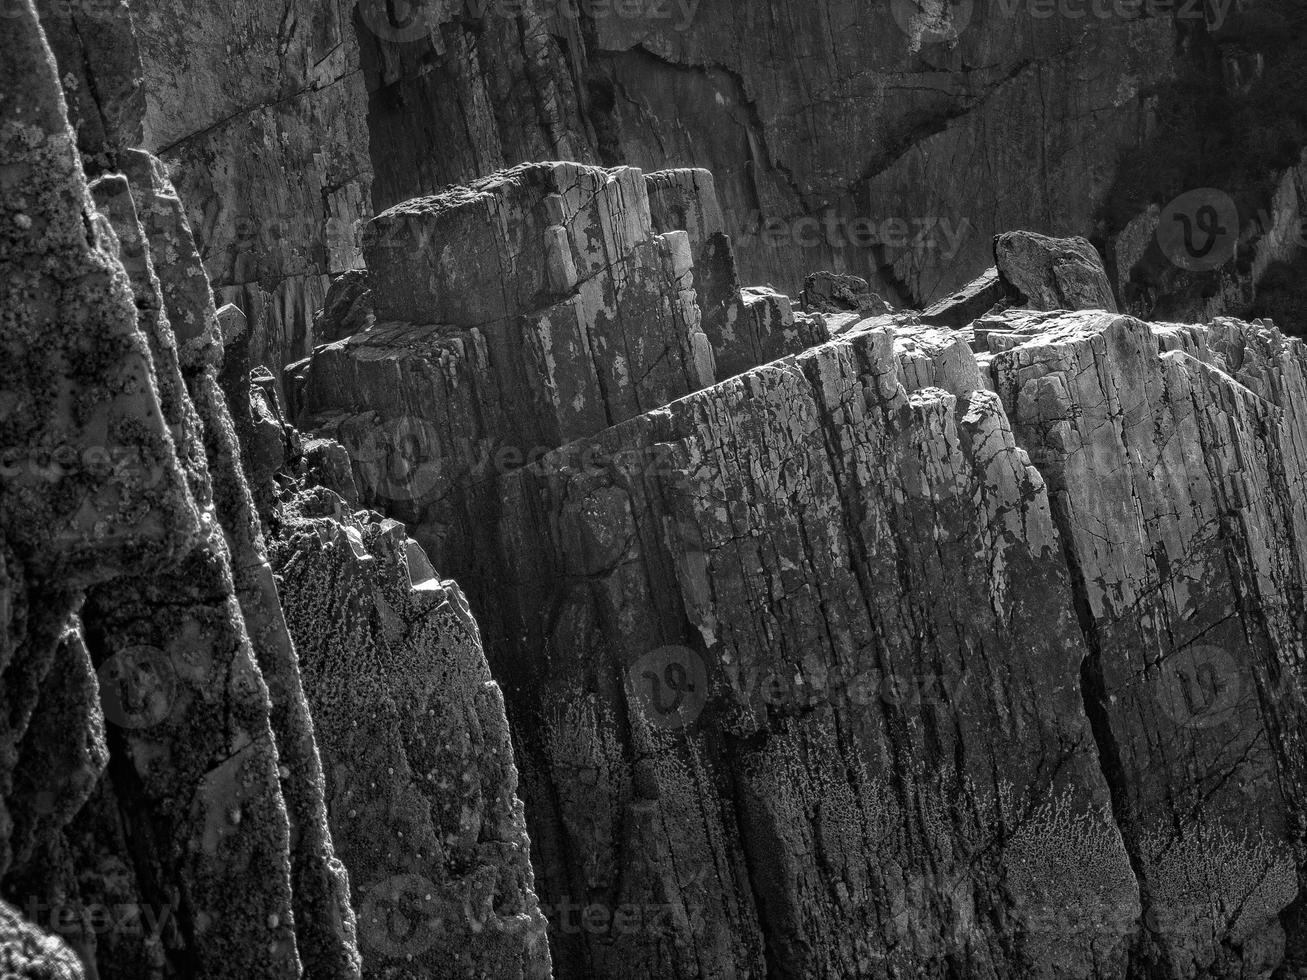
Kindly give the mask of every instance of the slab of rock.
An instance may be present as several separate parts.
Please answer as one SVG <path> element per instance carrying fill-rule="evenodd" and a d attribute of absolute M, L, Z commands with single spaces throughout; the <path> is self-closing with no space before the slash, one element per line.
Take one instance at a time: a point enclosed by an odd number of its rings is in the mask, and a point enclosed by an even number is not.
<path fill-rule="evenodd" d="M 532 164 L 519 167 L 436 197 L 415 199 L 384 212 L 366 226 L 365 249 L 379 322 L 437 323 L 482 331 L 507 380 L 535 398 L 526 411 L 557 415 L 560 440 L 575 438 L 709 384 L 713 379 L 712 350 L 701 328 L 687 233 L 654 234 L 643 175 L 632 167 L 609 171 L 572 164 Z"/>
<path fill-rule="evenodd" d="M 855 311 L 865 315 L 884 313 L 891 311 L 887 303 L 872 291 L 866 280 L 853 275 L 824 272 L 811 273 L 805 280 L 800 302 L 806 311 L 825 313 L 836 313 Z"/>
<path fill-rule="evenodd" d="M 1015 440 L 998 396 L 980 388 L 977 362 L 961 334 L 924 328 L 910 343 L 885 327 L 860 331 L 708 389 L 557 452 L 503 481 L 501 548 L 508 576 L 483 608 L 507 619 L 504 645 L 490 651 L 517 723 L 542 899 L 554 905 L 582 893 L 610 909 L 629 904 L 666 910 L 663 929 L 557 935 L 559 972 L 599 977 L 683 977 L 749 975 L 892 977 L 901 969 L 942 971 L 947 961 L 972 976 L 1123 976 L 1139 910 L 1137 886 L 1109 808 L 1109 794 L 1080 690 L 1080 664 L 1087 654 L 1045 483 Z"/>
<path fill-rule="evenodd" d="M 284 531 L 272 549 L 287 614 L 303 664 L 305 684 L 326 769 L 332 837 L 352 877 L 366 977 L 413 980 L 434 976 L 548 980 L 551 974 L 546 925 L 535 896 L 530 851 L 502 697 L 484 659 L 477 626 L 457 585 L 437 578 L 424 552 L 399 523 L 363 513 L 351 518 L 339 496 L 321 489 L 299 496 L 286 511 Z"/>
<path fill-rule="evenodd" d="M 796 354 L 827 341 L 830 336 L 824 318 L 801 313 L 796 315 L 790 298 L 767 287 L 747 287 L 741 293 L 741 311 L 732 326 L 737 353 L 736 360 L 719 366 L 719 378 L 730 377 L 729 370 L 736 374 L 791 354 Z"/>
<path fill-rule="evenodd" d="M 9 541 L 37 571 L 68 577 L 70 586 L 176 556 L 190 547 L 199 535 L 199 522 L 152 385 L 149 346 L 139 327 L 128 277 L 116 257 L 118 245 L 110 224 L 98 217 L 88 192 L 52 59 L 29 3 L 21 2 L 7 16 L 0 76 L 0 166 L 4 175 L 0 199 L 0 388 L 4 393 L 0 438 L 6 469 L 0 488 L 0 518 Z"/>
<path fill-rule="evenodd" d="M 1227 321 L 1208 327 L 1151 326 L 1129 317 L 1089 312 L 1011 318 L 1018 331 L 1009 342 L 991 333 L 989 371 L 1019 439 L 1045 477 L 1076 586 L 1089 653 L 1084 670 L 1088 707 L 1110 778 L 1119 822 L 1139 872 L 1157 975 L 1251 975 L 1274 968 L 1285 954 L 1280 915 L 1296 896 L 1304 855 L 1298 829 L 1304 801 L 1303 722 L 1307 715 L 1298 678 L 1303 629 L 1297 608 L 1307 515 L 1300 486 L 1307 477 L 1307 452 L 1300 398 L 1307 396 L 1307 348 L 1267 328 Z"/>
<path fill-rule="evenodd" d="M 350 270 L 334 278 L 327 293 L 323 308 L 315 314 L 313 332 L 316 344 L 327 343 L 342 339 L 370 328 L 375 322 L 369 276 L 366 270 Z"/>
<path fill-rule="evenodd" d="M 298 660 L 282 614 L 273 575 L 266 556 L 259 515 L 242 466 L 242 450 L 218 375 L 223 353 L 223 327 L 183 208 L 159 161 L 137 150 L 122 154 L 149 248 L 152 268 L 158 271 L 167 322 L 182 324 L 175 355 L 202 428 L 222 549 L 230 556 L 230 582 L 198 568 L 182 570 L 190 588 L 205 580 L 213 593 L 229 589 L 240 608 L 233 630 L 248 635 L 248 644 L 268 689 L 269 719 L 279 765 L 274 768 L 294 836 L 289 868 L 297 928 L 289 945 L 315 973 L 346 979 L 358 971 L 347 876 L 333 852 L 325 818 L 323 777 L 308 709 L 300 682 Z M 143 583 L 142 612 L 170 587 L 166 581 Z M 121 620 L 129 602 L 105 605 L 105 619 Z M 291 917 L 273 912 L 287 930 L 292 928 Z M 249 387 L 242 394 L 253 412 Z M 233 915 L 230 928 L 240 928 L 240 919 Z M 244 428 L 253 438 L 253 422 Z"/>
<path fill-rule="evenodd" d="M 1115 313 L 1118 308 L 1100 256 L 1085 238 L 1053 238 L 1025 231 L 1005 233 L 994 238 L 994 254 L 999 278 L 1015 294 L 1016 304 L 1037 310 L 1102 310 Z"/>
<path fill-rule="evenodd" d="M 1013 300 L 1017 298 L 995 268 L 991 268 L 954 294 L 929 307 L 919 315 L 923 322 L 956 329 L 965 327 L 981 316 L 999 307 L 1005 307 Z"/>
<path fill-rule="evenodd" d="M 721 380 L 763 362 L 750 359 L 751 353 L 738 337 L 736 323 L 743 312 L 734 249 L 726 229 L 712 174 L 702 169 L 680 169 L 647 174 L 645 178 L 653 229 L 660 234 L 681 230 L 686 231 L 694 258 L 694 283 L 701 314 L 701 326 L 713 349 L 716 362 L 716 379 Z"/>

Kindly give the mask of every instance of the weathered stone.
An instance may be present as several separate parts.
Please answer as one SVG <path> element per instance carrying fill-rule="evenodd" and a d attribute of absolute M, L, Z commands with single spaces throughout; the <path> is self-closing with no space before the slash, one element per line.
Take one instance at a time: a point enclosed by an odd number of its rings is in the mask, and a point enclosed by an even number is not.
<path fill-rule="evenodd" d="M 796 354 L 827 341 L 829 337 L 824 319 L 801 314 L 796 317 L 789 298 L 767 287 L 748 287 L 741 292 L 741 312 L 733 324 L 735 361 L 719 362 L 718 374 L 720 378 L 730 377 L 729 370 L 736 374 L 791 354 Z"/>
<path fill-rule="evenodd" d="M 1139 909 L 1135 882 L 1108 809 L 1108 790 L 1081 702 L 1079 666 L 1086 653 L 1044 483 L 1014 440 L 998 398 L 978 388 L 977 363 L 960 335 L 935 330 L 899 354 L 893 330 L 864 330 L 694 395 L 558 452 L 504 481 L 502 550 L 509 576 L 485 606 L 506 618 L 503 646 L 490 652 L 521 730 L 519 744 L 544 902 L 586 893 L 610 905 L 652 903 L 673 910 L 665 929 L 649 934 L 557 935 L 559 971 L 588 976 L 730 976 L 770 970 L 790 976 L 893 976 L 898 968 L 933 971 L 949 959 L 971 976 L 1120 976 Z"/>
<path fill-rule="evenodd" d="M 1117 306 L 1100 257 L 1092 245 L 1084 238 L 1055 239 L 1029 232 L 1009 232 L 995 238 L 994 249 L 998 277 L 1016 295 L 1016 304 L 1043 311 L 1096 309 L 1116 313 Z"/>
<path fill-rule="evenodd" d="M 528 841 L 502 698 L 486 664 L 477 627 L 456 584 L 437 579 L 425 554 L 398 523 L 365 515 L 351 519 L 339 497 L 321 489 L 297 498 L 285 515 L 286 528 L 273 549 L 287 615 L 303 662 L 305 683 L 327 772 L 332 835 L 354 883 L 366 977 L 412 980 L 434 976 L 546 980 L 552 975 L 544 922 L 534 893 Z"/>
<path fill-rule="evenodd" d="M 1307 349 L 1273 331 L 1233 322 L 1203 327 L 1151 327 L 1129 317 L 1088 313 L 1011 317 L 1019 332 L 1008 342 L 991 333 L 990 372 L 1019 438 L 1049 483 L 1053 507 L 1080 598 L 1080 613 L 1090 651 L 1084 674 L 1089 711 L 1112 785 L 1117 816 L 1139 873 L 1158 976 L 1255 975 L 1275 968 L 1284 953 L 1279 913 L 1296 897 L 1303 860 L 1303 701 L 1300 685 L 1304 636 L 1298 605 L 1307 511 L 1300 488 L 1307 475 L 1307 445 L 1297 399 L 1306 396 Z"/>
<path fill-rule="evenodd" d="M 1000 276 L 996 268 L 991 268 L 953 295 L 939 301 L 922 312 L 919 318 L 926 323 L 957 329 L 965 327 L 981 316 L 994 310 L 1008 305 L 1010 301 L 1016 298 Z"/>
<path fill-rule="evenodd" d="M 37 8 L 45 35 L 59 67 L 60 80 L 85 170 L 91 176 L 116 168 L 119 152 L 141 144 L 145 106 L 144 70 L 136 33 L 126 0 L 106 0 L 78 5 L 57 0 L 39 0 Z"/>
<path fill-rule="evenodd" d="M 0 900 L 0 975 L 18 980 L 83 980 L 84 973 L 75 955 L 59 940 L 46 935 L 26 921 L 10 906 Z"/>
<path fill-rule="evenodd" d="M 29 4 L 24 0 L 7 12 L 0 69 L 0 348 L 0 443 L 6 468 L 0 486 L 0 520 L 6 537 L 35 576 L 68 576 L 68 586 L 173 557 L 191 547 L 200 527 L 150 377 L 152 364 L 146 339 L 139 330 L 128 277 L 116 258 L 118 244 L 109 223 L 98 217 L 86 186 L 51 57 Z"/>
<path fill-rule="evenodd" d="M 268 722 L 274 735 L 273 770 L 295 839 L 289 867 L 296 915 L 273 911 L 266 918 L 279 920 L 288 932 L 299 922 L 289 947 L 314 973 L 343 979 L 357 974 L 358 966 L 347 878 L 333 851 L 325 816 L 323 777 L 308 710 L 300 682 L 298 660 L 283 617 L 272 572 L 268 565 L 259 517 L 242 466 L 242 452 L 228 405 L 217 378 L 222 355 L 222 328 L 185 214 L 158 161 L 141 152 L 124 154 L 155 268 L 163 270 L 162 289 L 168 321 L 185 323 L 192 342 L 178 344 L 180 365 L 203 428 L 205 450 L 213 483 L 215 509 L 225 549 L 230 555 L 232 596 L 240 604 L 236 629 L 248 631 L 248 643 L 258 665 L 253 670 L 267 685 Z M 233 913 L 229 928 L 248 928 Z M 243 411 L 254 411 L 247 386 Z M 119 616 L 120 608 L 105 614 Z"/>
<path fill-rule="evenodd" d="M 130 0 L 144 67 L 145 116 L 143 146 L 167 162 L 195 233 L 208 278 L 224 303 L 236 303 L 249 319 L 251 366 L 265 365 L 277 373 L 286 363 L 311 353 L 313 312 L 322 307 L 330 276 L 358 267 L 360 226 L 371 214 L 369 140 L 366 119 L 367 99 L 349 3 L 293 0 L 284 5 L 177 5 L 166 0 Z"/>
<path fill-rule="evenodd" d="M 817 272 L 806 277 L 800 301 L 806 311 L 825 313 L 836 313 L 855 310 L 863 315 L 888 312 L 890 308 L 881 298 L 872 292 L 866 280 L 856 276 L 826 272 Z"/>
<path fill-rule="evenodd" d="M 366 227 L 365 246 L 379 320 L 419 324 L 440 323 L 483 333 L 511 393 L 532 396 L 521 410 L 553 417 L 558 442 L 576 438 L 712 383 L 711 346 L 701 329 L 688 234 L 678 231 L 658 236 L 653 232 L 643 174 L 631 168 L 607 171 L 570 164 L 542 164 L 519 167 L 438 197 L 413 200 L 379 215 Z"/>
<path fill-rule="evenodd" d="M 369 277 L 365 270 L 353 270 L 345 272 L 333 279 L 325 299 L 323 309 L 314 314 L 313 333 L 316 344 L 328 343 L 345 338 L 368 329 L 375 323 Z"/>

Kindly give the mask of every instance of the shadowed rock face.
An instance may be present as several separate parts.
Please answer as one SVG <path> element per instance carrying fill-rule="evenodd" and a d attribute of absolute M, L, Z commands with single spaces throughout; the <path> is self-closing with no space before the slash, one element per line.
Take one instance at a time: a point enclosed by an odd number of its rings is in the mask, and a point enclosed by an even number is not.
<path fill-rule="evenodd" d="M 0 702 L 0 894 L 18 911 L 0 903 L 0 973 L 36 978 L 224 978 L 352 980 L 361 972 L 347 868 L 335 855 L 314 726 L 227 401 L 219 383 L 224 341 L 244 348 L 249 338 L 228 309 L 220 317 L 182 204 L 159 159 L 117 144 L 94 159 L 122 169 L 87 185 L 49 48 L 30 4 L 8 10 L 0 53 L 0 339 L 6 347 L 0 370 Z M 496 813 L 471 838 L 482 849 L 458 856 L 459 869 L 480 885 L 495 881 L 486 859 L 517 868 L 511 882 L 528 927 L 535 903 L 502 705 L 492 692 L 476 692 L 476 710 L 452 715 L 440 734 L 480 745 L 491 731 L 481 786 Z M 550 975 L 542 925 L 460 951 L 465 975 L 495 974 L 522 948 L 523 978 Z M 462 604 L 453 624 L 439 619 L 449 607 L 415 602 L 404 611 L 408 630 L 460 630 L 459 665 L 486 674 L 473 620 Z M 246 432 L 281 424 L 264 388 L 245 381 L 236 407 Z M 424 581 L 403 564 L 374 568 L 377 589 Z M 506 887 L 475 894 L 505 916 Z M 383 764 L 336 753 L 333 763 Z M 435 757 L 423 777 L 444 782 Z M 275 487 L 260 496 L 269 511 L 278 499 Z M 40 931 L 59 932 L 74 954 Z M 341 521 L 319 521 L 344 533 Z"/>
<path fill-rule="evenodd" d="M 545 922 L 536 899 L 525 824 L 502 699 L 486 664 L 476 624 L 457 585 L 437 579 L 424 552 L 396 522 L 366 515 L 350 518 L 338 496 L 322 491 L 301 497 L 286 513 L 273 558 L 282 586 L 282 597 L 301 658 L 318 743 L 326 766 L 332 838 L 351 875 L 356 897 L 365 977 L 492 976 L 509 980 L 548 980 L 551 974 Z"/>

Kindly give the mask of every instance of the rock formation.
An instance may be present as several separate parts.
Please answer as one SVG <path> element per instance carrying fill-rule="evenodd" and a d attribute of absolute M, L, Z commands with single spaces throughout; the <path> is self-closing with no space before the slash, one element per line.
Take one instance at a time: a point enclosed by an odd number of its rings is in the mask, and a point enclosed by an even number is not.
<path fill-rule="evenodd" d="M 0 41 L 0 282 L 4 343 L 0 536 L 4 724 L 0 728 L 0 891 L 27 923 L 4 906 L 0 964 L 16 976 L 132 978 L 357 978 L 360 958 L 349 876 L 332 843 L 319 747 L 295 649 L 266 553 L 263 526 L 220 378 L 225 341 L 242 352 L 249 338 L 235 310 L 218 311 L 181 202 L 158 159 L 117 143 L 92 159 L 86 130 L 73 131 L 36 10 L 19 2 Z M 534 897 L 501 702 L 485 691 L 468 692 L 478 709 L 450 716 L 439 734 L 489 746 L 445 774 L 434 757 L 426 779 L 480 778 L 492 812 L 456 865 L 476 885 L 491 885 L 501 865 L 527 925 L 462 951 L 467 976 L 493 972 L 516 954 L 529 966 L 519 976 L 550 975 Z M 486 670 L 469 613 L 445 624 L 444 609 L 416 601 L 406 610 L 410 630 L 461 631 L 455 661 L 470 677 Z M 265 375 L 244 382 L 236 414 L 245 433 L 279 426 Z M 409 564 L 377 569 L 378 589 L 412 581 L 428 593 Z M 268 516 L 281 501 L 254 467 Z M 505 888 L 475 893 L 505 915 Z M 82 160 L 110 169 L 87 188 Z M 40 931 L 58 933 L 76 953 L 78 962 Z M 353 754 L 335 754 L 333 764 L 362 764 Z M 501 849 L 481 837 L 498 831 Z"/>
<path fill-rule="evenodd" d="M 393 4 L 168 9 L 152 0 L 86 9 L 15 0 L 0 41 L 0 974 L 37 978 L 672 980 L 948 976 L 1190 980 L 1307 974 L 1307 766 L 1303 596 L 1307 581 L 1307 348 L 1271 323 L 1216 316 L 1295 247 L 1284 220 L 1301 183 L 1291 175 L 1262 234 L 1237 226 L 1250 265 L 1204 296 L 1209 268 L 1142 276 L 1169 232 L 1161 211 L 1098 250 L 1084 235 L 1112 183 L 1118 152 L 1147 131 L 1148 86 L 1172 70 L 1177 22 L 1025 21 L 831 5 L 682 9 L 685 30 L 613 12 L 439 5 L 399 23 Z M 950 258 L 888 242 L 831 244 L 865 208 L 963 221 L 981 208 L 960 160 L 980 160 L 991 199 Z M 1169 303 L 1204 323 L 1150 322 L 1130 314 Z M 764 234 L 737 242 L 735 218 L 753 206 Z M 1037 160 L 1037 189 L 1009 165 L 1018 153 Z M 261 236 L 282 219 L 311 227 L 276 242 Z M 1054 123 L 1022 128 L 1034 94 Z M 1041 232 L 1006 231 L 1034 207 Z M 498 166 L 518 156 L 583 160 Z"/>
<path fill-rule="evenodd" d="M 583 438 L 530 457 L 540 420 L 487 405 L 471 386 L 513 364 L 527 392 L 589 362 L 487 358 L 482 374 L 466 369 L 469 327 L 383 325 L 319 350 L 304 368 L 305 421 L 335 435 L 356 424 L 368 445 L 347 439 L 362 493 L 379 507 L 414 517 L 413 531 L 468 587 L 513 721 L 539 885 L 559 976 L 893 976 L 905 968 L 999 976 L 1254 976 L 1299 959 L 1301 703 L 1298 675 L 1301 518 L 1294 489 L 1307 473 L 1297 417 L 1306 351 L 1268 325 L 1155 326 L 1115 313 L 1099 259 L 1087 243 L 1016 234 L 995 241 L 996 270 L 945 311 L 956 330 L 858 298 L 865 288 L 830 276 L 810 281 L 812 348 L 728 378 L 643 413 L 618 412 Z M 504 208 L 517 172 L 405 206 L 404 247 L 369 265 L 379 308 L 415 321 L 431 309 L 462 324 L 492 323 L 514 302 L 526 327 L 552 295 L 548 270 L 579 264 L 575 234 L 561 259 L 537 196 Z M 498 438 L 513 451 L 475 471 L 457 448 Z M 629 215 L 609 208 L 590 240 L 621 241 Z M 549 172 L 605 188 L 628 177 L 554 165 Z M 740 304 L 788 308 L 777 293 L 741 291 Z M 510 261 L 517 274 L 503 291 L 477 284 Z M 487 232 L 513 247 L 454 247 Z M 682 223 L 701 229 L 707 208 L 682 207 Z M 381 242 L 397 218 L 383 215 L 367 237 Z M 437 215 L 425 239 L 411 230 L 417 215 Z M 470 437 L 452 425 L 472 418 L 484 427 Z"/>
<path fill-rule="evenodd" d="M 456 584 L 438 579 L 424 552 L 395 521 L 352 517 L 336 494 L 323 489 L 299 497 L 283 516 L 286 525 L 273 551 L 285 608 L 301 659 L 319 747 L 325 760 L 332 839 L 352 874 L 365 976 L 399 978 L 494 976 L 506 980 L 547 980 L 551 975 L 545 923 L 535 895 L 529 848 L 502 697 L 490 677 L 475 622 Z"/>

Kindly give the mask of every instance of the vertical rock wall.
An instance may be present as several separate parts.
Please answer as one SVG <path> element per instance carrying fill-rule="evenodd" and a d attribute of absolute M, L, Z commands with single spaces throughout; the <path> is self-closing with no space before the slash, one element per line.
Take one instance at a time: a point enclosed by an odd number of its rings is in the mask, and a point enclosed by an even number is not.
<path fill-rule="evenodd" d="M 347 867 L 335 854 L 315 726 L 305 689 L 220 376 L 224 343 L 234 343 L 242 323 L 219 311 L 183 205 L 160 159 L 128 146 L 105 108 L 100 130 L 83 114 L 75 132 L 36 10 L 24 1 L 8 12 L 0 47 L 0 363 L 0 701 L 0 896 L 0 968 L 16 976 L 122 978 L 358 978 L 362 966 Z M 440 633 L 467 682 L 466 703 L 427 736 L 467 741 L 471 754 L 455 761 L 431 743 L 422 778 L 443 787 L 476 772 L 486 818 L 466 825 L 463 849 L 446 857 L 464 876 L 473 928 L 495 926 L 461 955 L 456 975 L 550 976 L 549 958 L 534 894 L 506 724 L 465 606 L 457 600 L 437 604 L 413 560 L 372 567 L 374 586 L 403 608 L 407 631 Z M 359 742 L 332 743 L 334 764 L 354 766 L 353 793 L 389 761 Z M 68 73 L 64 88 L 85 95 L 106 36 L 85 47 L 85 74 Z M 244 418 L 266 394 L 245 382 L 234 410 Z M 396 860 L 424 859 L 418 845 L 400 835 Z M 340 514 L 317 523 L 332 534 L 359 526 Z M 81 12 L 46 22 L 76 36 Z M 441 665 L 431 663 L 424 677 L 443 696 Z M 88 188 L 82 162 L 104 173 Z M 346 835 L 347 855 L 359 859 L 358 837 Z"/>

